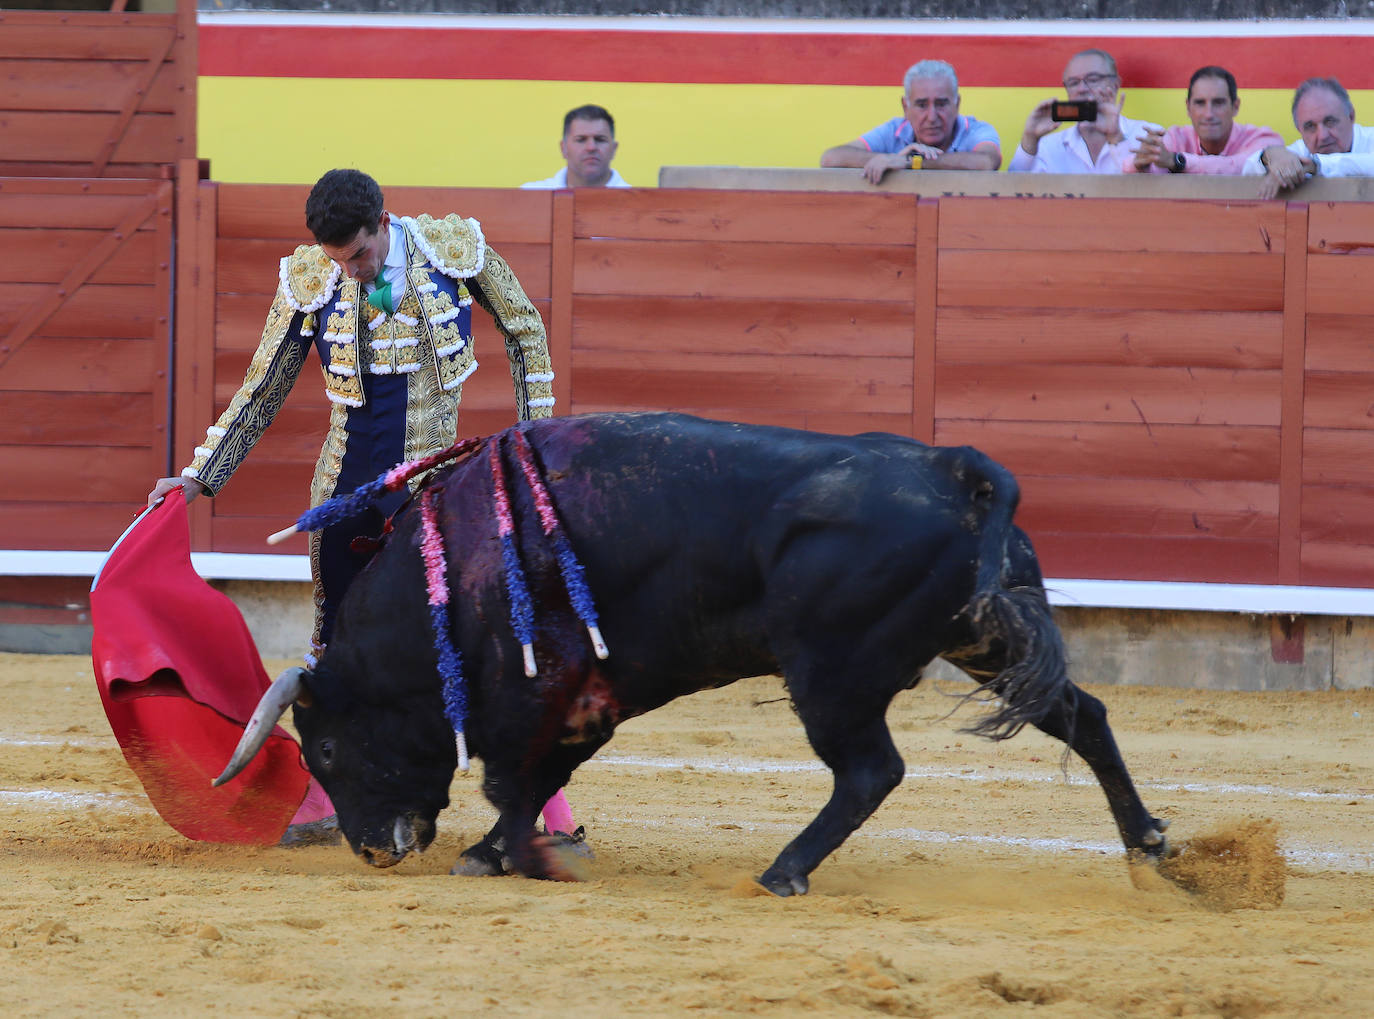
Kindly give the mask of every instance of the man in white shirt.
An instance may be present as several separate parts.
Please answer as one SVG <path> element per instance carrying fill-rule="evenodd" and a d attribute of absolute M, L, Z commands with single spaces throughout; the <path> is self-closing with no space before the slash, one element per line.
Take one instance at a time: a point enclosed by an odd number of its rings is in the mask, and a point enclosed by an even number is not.
<path fill-rule="evenodd" d="M 1148 129 L 1163 131 L 1158 125 L 1121 116 L 1124 98 L 1119 91 L 1120 80 L 1116 64 L 1110 54 L 1098 49 L 1087 49 L 1073 56 L 1065 67 L 1063 85 L 1071 102 L 1096 101 L 1098 114 L 1096 120 L 1073 123 L 1062 131 L 1055 132 L 1061 125 L 1050 116 L 1054 98 L 1043 100 L 1033 109 L 1026 122 L 1021 141 L 1008 166 L 1008 171 L 1054 173 L 1124 173 L 1133 165 L 1134 151 Z"/>
<path fill-rule="evenodd" d="M 1260 190 L 1260 198 L 1274 198 L 1281 189 L 1297 187 L 1312 176 L 1374 176 L 1374 130 L 1355 123 L 1353 105 L 1345 88 L 1335 78 L 1308 78 L 1296 88 L 1292 106 L 1292 115 L 1301 137 L 1287 147 L 1271 145 L 1252 155 L 1242 170 L 1247 175 L 1264 175 Z"/>
<path fill-rule="evenodd" d="M 614 134 L 614 119 L 604 107 L 589 104 L 574 109 L 565 114 L 563 135 L 560 141 L 560 151 L 567 165 L 550 178 L 524 183 L 521 187 L 527 189 L 559 189 L 573 187 L 628 187 L 632 186 L 610 165 L 618 147 Z"/>

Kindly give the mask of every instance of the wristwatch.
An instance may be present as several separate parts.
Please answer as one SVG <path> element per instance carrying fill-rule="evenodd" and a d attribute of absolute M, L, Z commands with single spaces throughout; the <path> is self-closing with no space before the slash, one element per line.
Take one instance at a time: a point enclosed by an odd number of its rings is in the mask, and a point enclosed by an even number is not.
<path fill-rule="evenodd" d="M 1186 172 L 1186 159 L 1184 154 L 1180 152 L 1175 152 L 1169 172 L 1174 173 L 1181 173 Z"/>

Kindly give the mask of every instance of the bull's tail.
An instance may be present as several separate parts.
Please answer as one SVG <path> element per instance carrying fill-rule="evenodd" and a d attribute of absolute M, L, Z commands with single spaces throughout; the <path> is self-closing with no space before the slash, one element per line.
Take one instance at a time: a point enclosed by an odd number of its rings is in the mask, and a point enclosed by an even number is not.
<path fill-rule="evenodd" d="M 999 741 L 1017 734 L 1023 726 L 1037 722 L 1058 705 L 1070 690 L 1065 653 L 1060 632 L 1052 617 L 1043 588 L 1022 588 L 979 593 L 971 604 L 970 610 L 982 637 L 1001 644 L 1005 656 L 1002 670 L 981 683 L 974 696 L 987 692 L 996 696 L 997 706 L 968 728 L 969 732 Z"/>
<path fill-rule="evenodd" d="M 981 511 L 979 552 L 975 588 L 965 612 L 978 637 L 980 663 L 996 664 L 997 672 L 975 668 L 970 671 L 980 679 L 980 686 L 971 696 L 993 695 L 997 705 L 967 731 L 999 741 L 1016 735 L 1024 725 L 1038 722 L 1072 690 L 1068 677 L 1064 647 L 1036 569 L 1033 576 L 1016 576 L 1015 586 L 1008 587 L 1009 551 L 1014 534 L 1013 517 L 1019 501 L 1019 487 L 1009 471 L 980 453 L 960 449 L 961 468 L 972 474 L 975 507 Z"/>

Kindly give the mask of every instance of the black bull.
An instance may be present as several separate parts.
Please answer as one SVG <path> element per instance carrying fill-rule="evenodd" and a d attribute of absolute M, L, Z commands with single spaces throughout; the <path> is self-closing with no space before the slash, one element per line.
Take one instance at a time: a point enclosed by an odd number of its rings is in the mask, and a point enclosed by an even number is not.
<path fill-rule="evenodd" d="M 967 671 L 995 706 L 973 730 L 1004 739 L 1028 723 L 1067 743 L 1097 775 L 1127 850 L 1157 858 L 1165 852 L 1162 823 L 1145 810 L 1121 758 L 1101 703 L 1070 682 L 1033 547 L 1012 521 L 1020 493 L 1007 470 L 972 448 L 938 448 L 884 433 L 847 437 L 665 415 L 594 415 L 521 424 L 596 602 L 610 658 L 599 661 L 571 603 L 506 432 L 486 441 L 500 443 L 522 560 L 537 615 L 537 678 L 527 678 L 510 622 L 488 448 L 438 474 L 441 525 L 449 558 L 453 641 L 462 656 L 469 708 L 465 738 L 485 764 L 484 793 L 501 813 L 490 834 L 464 852 L 455 871 L 567 877 L 561 854 L 533 825 L 541 805 L 611 737 L 617 724 L 687 694 L 751 676 L 780 673 L 811 745 L 833 774 L 833 792 L 814 820 L 780 854 L 759 880 L 776 894 L 805 893 L 809 874 L 872 814 L 905 773 L 884 717 L 894 695 L 919 683 L 922 668 L 939 654 Z M 419 513 L 412 510 L 348 591 L 329 646 L 314 671 L 283 675 L 272 719 L 292 700 L 307 764 L 334 801 L 342 830 L 356 853 L 383 867 L 431 844 L 456 766 L 455 736 L 445 716 L 417 532 Z"/>

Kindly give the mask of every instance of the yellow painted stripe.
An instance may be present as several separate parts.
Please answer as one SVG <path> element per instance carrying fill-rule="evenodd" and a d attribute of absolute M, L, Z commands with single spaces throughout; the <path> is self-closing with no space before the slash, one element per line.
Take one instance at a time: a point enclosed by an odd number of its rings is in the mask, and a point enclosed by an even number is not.
<path fill-rule="evenodd" d="M 900 113 L 900 87 L 530 81 L 202 77 L 199 81 L 199 150 L 211 162 L 212 177 L 219 181 L 310 184 L 329 168 L 348 165 L 366 170 L 386 185 L 503 187 L 550 176 L 562 165 L 558 144 L 564 112 L 578 105 L 596 102 L 613 112 L 621 146 L 614 165 L 632 185 L 655 186 L 661 165 L 707 165 L 815 167 L 824 148 L 854 139 L 870 128 Z M 1018 142 L 1026 114 L 1037 101 L 1055 94 L 1052 88 L 964 88 L 961 112 L 992 122 L 1001 136 L 1005 166 Z M 1167 125 L 1186 122 L 1183 89 L 1126 89 L 1126 115 Z M 1270 124 L 1289 142 L 1297 136 L 1289 115 L 1290 90 L 1242 90 L 1241 121 Z M 1351 92 L 1356 108 L 1374 109 L 1373 92 Z"/>

